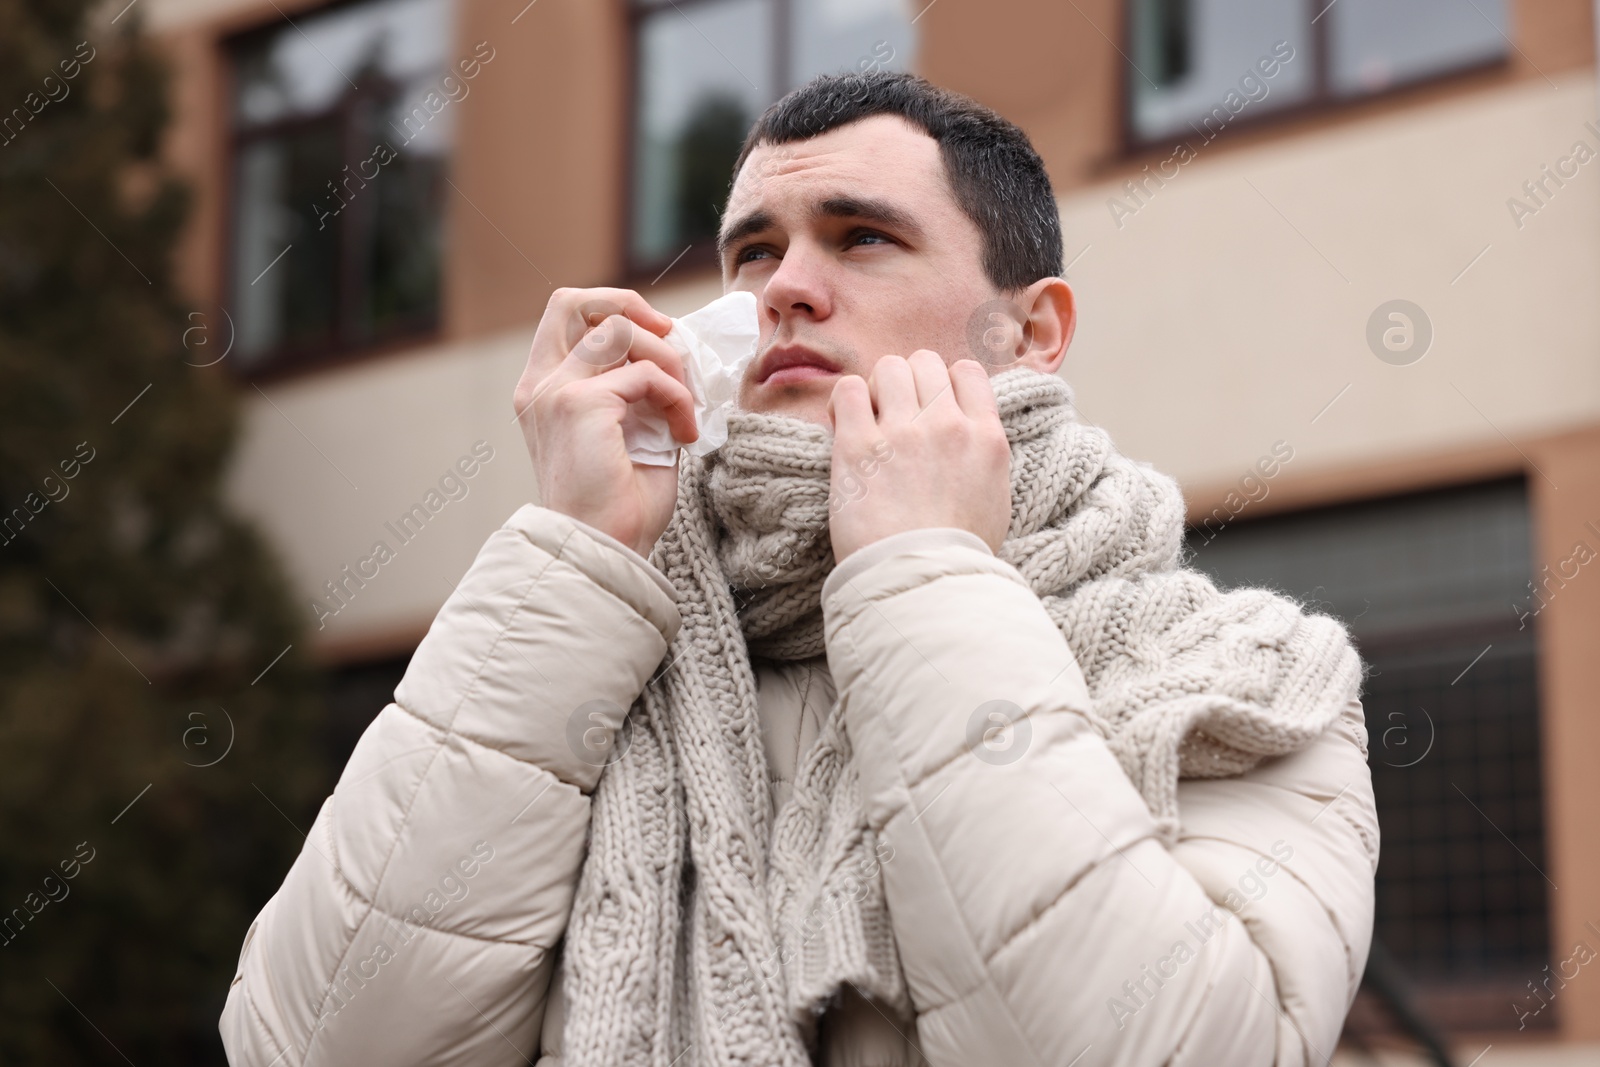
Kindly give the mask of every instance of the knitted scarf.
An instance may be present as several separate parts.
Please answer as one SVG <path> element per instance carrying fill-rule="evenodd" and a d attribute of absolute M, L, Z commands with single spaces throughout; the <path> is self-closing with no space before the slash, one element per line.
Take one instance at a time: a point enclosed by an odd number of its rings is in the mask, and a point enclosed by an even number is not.
<path fill-rule="evenodd" d="M 808 1067 L 818 1018 L 845 981 L 906 1019 L 913 1018 L 838 701 L 813 746 L 802 754 L 788 802 L 773 814 L 751 659 L 805 660 L 825 653 L 819 590 L 834 564 L 828 530 L 831 436 L 827 428 L 787 416 L 735 411 L 726 445 L 704 459 L 682 454 L 676 511 L 650 558 L 672 584 L 683 622 L 659 669 L 630 710 L 618 750 L 593 795 L 589 844 L 564 945 L 565 1061 L 575 1067 L 679 1067 L 765 1064 Z M 1106 432 L 1076 420 L 1066 381 L 1018 366 L 990 378 L 1011 447 L 1012 518 L 999 558 L 1018 568 L 1063 634 L 1089 686 L 1093 723 L 1146 801 L 1166 842 L 1176 839 L 1178 778 L 1230 776 L 1313 742 L 1359 691 L 1364 671 L 1343 624 L 1264 589 L 1224 591 L 1181 562 L 1184 502 L 1175 480 L 1117 452 Z"/>

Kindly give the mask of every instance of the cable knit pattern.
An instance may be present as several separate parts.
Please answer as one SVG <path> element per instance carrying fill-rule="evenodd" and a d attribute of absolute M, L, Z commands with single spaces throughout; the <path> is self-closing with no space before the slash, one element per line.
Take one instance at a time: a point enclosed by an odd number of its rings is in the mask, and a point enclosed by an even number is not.
<path fill-rule="evenodd" d="M 739 533 L 719 538 L 718 559 L 741 607 L 740 623 L 752 656 L 800 661 L 825 654 L 820 589 L 835 564 L 827 521 L 831 464 L 831 435 L 825 427 L 796 419 L 739 413 L 741 432 L 710 457 L 709 489 L 722 529 Z"/>
<path fill-rule="evenodd" d="M 677 511 L 650 558 L 674 586 L 683 624 L 663 664 L 627 717 L 626 756 L 605 769 L 593 798 L 591 837 L 564 947 L 567 984 L 566 1058 L 574 1067 L 766 1064 L 809 1067 L 817 1019 L 845 981 L 906 1018 L 912 1017 L 839 704 L 799 766 L 784 809 L 771 813 L 751 658 L 807 659 L 824 653 L 820 588 L 834 565 L 827 526 L 832 438 L 826 428 L 786 416 L 734 411 L 727 444 L 705 459 L 682 455 Z M 1089 717 L 1141 794 L 1169 843 L 1176 839 L 1178 778 L 1230 776 L 1309 744 L 1334 722 L 1361 685 L 1363 669 L 1343 624 L 1264 589 L 1220 591 L 1205 576 L 1182 566 L 1183 497 L 1173 479 L 1118 453 L 1106 432 L 1075 420 L 1070 387 L 1063 379 L 1018 366 L 990 379 L 1012 450 L 1012 522 L 998 557 L 1016 567 L 1060 628 L 1084 675 L 1093 704 Z"/>

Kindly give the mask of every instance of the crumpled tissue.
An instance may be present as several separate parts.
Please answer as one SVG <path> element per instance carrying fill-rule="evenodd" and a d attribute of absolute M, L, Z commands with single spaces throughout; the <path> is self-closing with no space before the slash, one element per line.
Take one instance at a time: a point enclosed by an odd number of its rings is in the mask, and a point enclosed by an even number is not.
<path fill-rule="evenodd" d="M 676 320 L 664 340 L 682 356 L 699 436 L 694 442 L 680 443 L 672 436 L 665 418 L 645 410 L 642 404 L 631 404 L 622 422 L 625 443 L 631 461 L 655 466 L 672 466 L 680 447 L 697 456 L 707 455 L 726 442 L 728 413 L 736 403 L 744 371 L 756 354 L 760 330 L 754 294 L 746 291 L 731 292 Z"/>

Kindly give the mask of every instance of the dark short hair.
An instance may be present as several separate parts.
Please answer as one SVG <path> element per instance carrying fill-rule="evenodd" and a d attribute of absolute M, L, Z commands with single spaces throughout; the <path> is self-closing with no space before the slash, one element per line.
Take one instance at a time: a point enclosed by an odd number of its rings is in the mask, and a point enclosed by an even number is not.
<path fill-rule="evenodd" d="M 981 103 L 905 72 L 873 71 L 819 76 L 776 101 L 759 117 L 747 135 L 733 168 L 735 178 L 754 147 L 763 144 L 779 145 L 816 137 L 830 130 L 878 114 L 898 115 L 936 140 L 955 201 L 976 226 L 983 240 L 983 271 L 998 290 L 1016 291 L 1042 278 L 1062 273 L 1063 242 L 1057 205 L 1044 164 L 1021 129 Z"/>

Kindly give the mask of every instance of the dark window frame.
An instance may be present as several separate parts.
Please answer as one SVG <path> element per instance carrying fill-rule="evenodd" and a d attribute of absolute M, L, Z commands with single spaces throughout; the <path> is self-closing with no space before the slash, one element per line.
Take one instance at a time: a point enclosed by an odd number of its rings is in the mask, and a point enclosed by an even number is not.
<path fill-rule="evenodd" d="M 1290 105 L 1236 118 L 1219 132 L 1218 139 L 1239 128 L 1254 131 L 1284 124 L 1348 113 L 1377 102 L 1389 102 L 1440 87 L 1455 84 L 1465 85 L 1488 74 L 1510 74 L 1515 40 L 1508 35 L 1506 47 L 1500 56 L 1396 81 L 1376 91 L 1350 96 L 1335 96 L 1328 87 L 1329 31 L 1327 20 L 1316 18 L 1338 0 L 1302 0 L 1316 20 L 1311 23 L 1312 91 L 1306 99 Z M 1153 137 L 1141 137 L 1134 124 L 1134 82 L 1141 76 L 1134 70 L 1131 58 L 1134 45 L 1133 0 L 1123 0 L 1120 6 L 1118 81 L 1119 143 L 1116 157 L 1123 162 L 1184 143 L 1195 153 L 1200 149 L 1189 143 L 1191 131 L 1176 131 Z M 1508 1 L 1508 15 L 1514 15 L 1515 6 Z"/>
<path fill-rule="evenodd" d="M 355 227 L 369 228 L 370 218 L 366 212 L 335 222 L 339 264 L 335 279 L 334 319 L 327 338 L 308 344 L 280 346 L 261 356 L 257 366 L 246 366 L 236 359 L 230 362 L 229 373 L 242 382 L 264 384 L 396 354 L 442 341 L 448 248 L 448 198 L 440 196 L 438 217 L 442 235 L 438 298 L 432 315 L 415 317 L 354 344 L 340 339 L 359 312 L 355 249 L 361 246 L 346 232 Z M 362 101 L 380 97 L 399 84 L 387 79 L 369 79 L 352 91 L 342 93 L 333 107 L 315 114 L 295 116 L 241 129 L 235 113 L 239 82 L 238 54 L 243 48 L 292 26 L 285 17 L 260 22 L 219 37 L 221 119 L 225 157 L 219 203 L 224 231 L 219 246 L 221 287 L 218 303 L 225 308 L 232 301 L 238 279 L 238 203 L 241 155 L 250 144 L 295 130 L 338 120 L 341 143 L 341 165 L 354 169 L 371 154 L 371 146 L 354 135 L 356 110 Z M 301 19 L 358 5 L 366 0 L 337 0 L 294 13 Z M 445 163 L 447 173 L 455 157 L 450 152 Z"/>
<path fill-rule="evenodd" d="M 1479 647 L 1488 643 L 1531 644 L 1531 663 L 1534 679 L 1534 714 L 1538 730 L 1541 821 L 1538 876 L 1546 876 L 1554 842 L 1546 770 L 1550 754 L 1547 726 L 1547 699 L 1540 668 L 1547 651 L 1546 620 L 1535 615 L 1522 630 L 1510 616 L 1499 622 L 1482 615 L 1462 619 L 1440 620 L 1404 629 L 1351 634 L 1364 663 L 1390 664 L 1444 647 Z M 1514 1031 L 1516 1020 L 1501 1016 L 1508 1002 L 1524 994 L 1523 980 L 1538 973 L 1536 967 L 1524 966 L 1453 971 L 1425 970 L 1409 974 L 1417 1000 L 1434 1023 L 1450 1033 Z M 1530 528 L 1529 574 L 1538 575 L 1538 516 L 1529 483 L 1532 473 L 1520 469 L 1449 478 L 1427 484 L 1368 493 L 1345 494 L 1238 519 L 1237 528 L 1287 517 L 1314 518 L 1360 508 L 1422 501 L 1475 489 L 1522 483 Z M 1372 719 L 1372 689 L 1364 683 L 1362 699 L 1368 734 L 1369 768 L 1376 762 L 1387 722 Z M 1545 962 L 1552 962 L 1555 951 L 1555 902 L 1546 890 L 1543 910 Z M 1360 1026 L 1374 1033 L 1398 1032 L 1391 1020 L 1358 1001 Z M 1184 565 L 1200 569 L 1204 548 L 1191 555 L 1193 536 L 1205 534 L 1196 517 L 1186 516 Z M 1546 1012 L 1528 1027 L 1545 1032 L 1560 1025 L 1561 1015 Z M 1374 936 L 1379 935 L 1382 903 L 1374 917 Z M 1386 839 L 1382 846 L 1386 850 L 1395 846 Z M 1475 805 L 1484 798 L 1467 796 Z M 1517 862 L 1530 862 L 1524 853 Z M 1530 955 L 1542 948 L 1530 946 Z M 1312 610 L 1329 610 L 1313 604 Z"/>
<path fill-rule="evenodd" d="M 638 102 L 640 49 L 638 39 L 645 20 L 674 10 L 691 15 L 694 9 L 712 4 L 720 0 L 617 0 L 622 6 L 625 25 L 623 76 L 625 121 L 619 124 L 623 141 L 621 156 L 623 167 L 619 193 L 621 200 L 618 259 L 625 284 L 643 288 L 652 285 L 668 270 L 715 271 L 720 279 L 721 267 L 714 243 L 696 242 L 676 260 L 669 256 L 647 261 L 637 259 L 634 254 L 636 151 L 640 119 Z M 763 0 L 773 11 L 772 57 L 773 81 L 785 94 L 790 80 L 795 0 Z"/>

